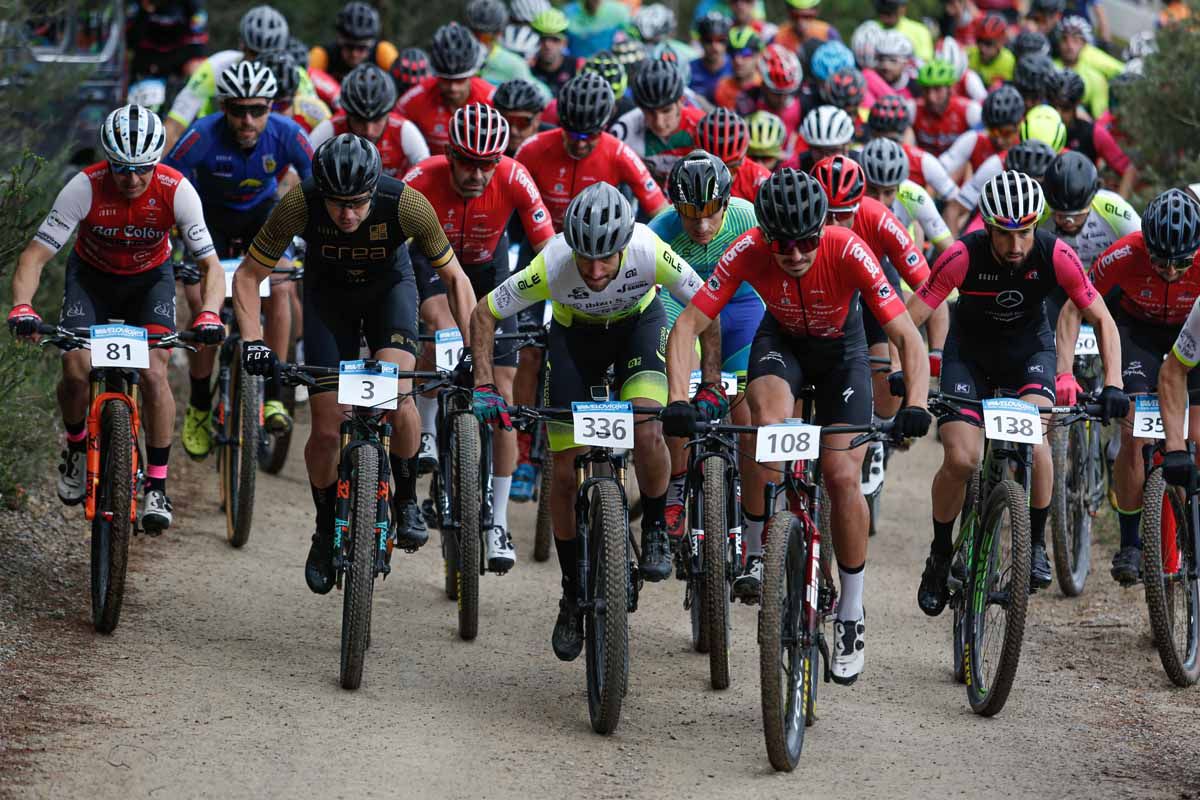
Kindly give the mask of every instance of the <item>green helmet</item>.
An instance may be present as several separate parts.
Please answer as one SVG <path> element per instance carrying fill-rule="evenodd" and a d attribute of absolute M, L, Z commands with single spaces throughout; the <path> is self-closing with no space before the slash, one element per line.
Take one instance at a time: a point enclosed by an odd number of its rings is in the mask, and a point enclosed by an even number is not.
<path fill-rule="evenodd" d="M 784 124 L 779 117 L 769 112 L 760 110 L 753 113 L 748 117 L 747 122 L 749 129 L 749 144 L 748 155 L 762 157 L 779 157 L 782 152 L 782 147 L 786 134 Z"/>
<path fill-rule="evenodd" d="M 540 35 L 557 37 L 563 35 L 568 27 L 568 19 L 560 9 L 551 8 L 538 13 L 530 23 L 531 28 Z"/>
<path fill-rule="evenodd" d="M 1048 104 L 1040 104 L 1029 110 L 1020 125 L 1019 132 L 1021 141 L 1036 139 L 1048 144 L 1056 153 L 1061 152 L 1066 143 L 1067 137 L 1067 131 L 1058 111 Z"/>
<path fill-rule="evenodd" d="M 761 51 L 763 47 L 763 42 L 753 27 L 747 26 L 736 26 L 731 29 L 728 35 L 729 49 L 733 51 L 738 51 L 748 49 L 756 51 Z"/>
<path fill-rule="evenodd" d="M 954 85 L 958 78 L 954 65 L 948 61 L 936 58 L 927 62 L 920 67 L 917 78 L 918 84 L 923 87 L 949 87 Z"/>
<path fill-rule="evenodd" d="M 628 73 L 614 54 L 607 50 L 603 50 L 596 53 L 585 62 L 582 71 L 596 73 L 606 80 L 612 88 L 614 97 L 623 97 L 628 87 Z"/>

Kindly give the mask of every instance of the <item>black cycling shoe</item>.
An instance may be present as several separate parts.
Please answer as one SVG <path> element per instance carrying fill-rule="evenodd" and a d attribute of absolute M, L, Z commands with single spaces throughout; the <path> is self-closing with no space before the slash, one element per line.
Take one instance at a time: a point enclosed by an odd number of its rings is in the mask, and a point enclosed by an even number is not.
<path fill-rule="evenodd" d="M 1031 563 L 1030 586 L 1031 590 L 1036 590 L 1048 587 L 1052 581 L 1052 572 L 1048 559 L 1045 545 L 1033 545 L 1031 551 Z"/>
<path fill-rule="evenodd" d="M 643 528 L 642 533 L 641 559 L 639 565 L 640 573 L 645 580 L 652 582 L 662 581 L 671 575 L 671 563 L 670 546 L 664 522 L 648 528 Z"/>
<path fill-rule="evenodd" d="M 562 661 L 567 662 L 573 661 L 580 655 L 583 645 L 582 619 L 579 614 L 573 596 L 564 596 L 560 601 L 560 610 L 552 634 L 552 648 L 557 658 Z"/>
<path fill-rule="evenodd" d="M 335 584 L 334 558 L 332 537 L 328 532 L 324 535 L 319 530 L 313 534 L 311 547 L 307 557 L 305 568 L 305 581 L 312 592 L 323 595 L 331 591 Z"/>
<path fill-rule="evenodd" d="M 1110 573 L 1114 580 L 1123 586 L 1133 586 L 1141 579 L 1141 572 L 1142 552 L 1140 548 L 1128 546 L 1120 549 L 1113 557 Z"/>
<path fill-rule="evenodd" d="M 431 498 L 427 498 L 422 501 L 421 508 L 422 517 L 428 529 L 436 529 L 439 527 L 437 511 Z"/>
<path fill-rule="evenodd" d="M 429 539 L 428 531 L 422 513 L 415 499 L 398 505 L 394 510 L 393 532 L 396 546 L 401 548 L 408 552 L 414 552 L 420 549 Z"/>
<path fill-rule="evenodd" d="M 926 562 L 918 592 L 918 605 L 925 614 L 932 617 L 940 615 L 948 602 L 948 594 L 947 579 L 950 571 L 951 561 L 949 557 L 931 553 Z"/>

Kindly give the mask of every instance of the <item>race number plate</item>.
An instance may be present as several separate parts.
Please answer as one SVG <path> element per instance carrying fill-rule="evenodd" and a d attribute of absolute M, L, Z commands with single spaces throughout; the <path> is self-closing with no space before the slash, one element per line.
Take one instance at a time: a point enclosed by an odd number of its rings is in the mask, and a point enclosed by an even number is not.
<path fill-rule="evenodd" d="M 632 406 L 630 402 L 616 401 L 605 402 L 572 402 L 572 419 L 574 430 L 574 440 L 577 445 L 588 445 L 624 449 L 632 448 L 634 443 Z"/>
<path fill-rule="evenodd" d="M 785 420 L 784 422 L 758 428 L 755 460 L 759 462 L 773 462 L 815 459 L 820 453 L 820 426 L 811 425 L 798 420 Z"/>
<path fill-rule="evenodd" d="M 462 344 L 463 340 L 461 333 L 457 328 L 449 328 L 436 331 L 435 336 L 435 342 L 436 366 L 438 370 L 451 371 L 455 369 L 461 358 L 463 348 Z"/>
<path fill-rule="evenodd" d="M 721 382 L 727 397 L 735 397 L 737 393 L 737 376 L 733 373 L 721 372 Z M 694 397 L 699 387 L 701 380 L 701 370 L 695 370 L 691 372 L 688 393 L 689 397 Z"/>
<path fill-rule="evenodd" d="M 1042 427 L 1039 413 L 1036 406 L 1028 402 L 1013 398 L 991 398 L 983 400 L 983 412 L 986 438 L 1015 443 L 1024 443 L 1036 445 L 1042 443 Z"/>
<path fill-rule="evenodd" d="M 1094 329 L 1089 325 L 1082 325 L 1079 331 L 1075 348 L 1075 356 L 1099 355 L 1098 343 Z"/>
<path fill-rule="evenodd" d="M 225 286 L 225 297 L 230 299 L 233 295 L 233 276 L 241 262 L 241 259 L 227 259 L 219 261 L 224 272 Z M 259 286 L 259 296 L 264 298 L 270 296 L 270 277 L 263 279 Z"/>
<path fill-rule="evenodd" d="M 1134 398 L 1134 427 L 1133 434 L 1134 438 L 1153 439 L 1165 439 L 1165 431 L 1158 398 L 1154 396 L 1139 395 Z M 1184 431 L 1187 432 L 1189 409 L 1185 409 Z"/>
<path fill-rule="evenodd" d="M 355 360 L 339 362 L 338 404 L 385 409 L 396 409 L 398 404 L 398 368 L 396 364 L 384 361 Z"/>
<path fill-rule="evenodd" d="M 149 352 L 147 331 L 143 328 L 121 324 L 106 324 L 90 326 L 91 354 L 92 367 L 109 367 L 133 369 L 149 369 Z"/>

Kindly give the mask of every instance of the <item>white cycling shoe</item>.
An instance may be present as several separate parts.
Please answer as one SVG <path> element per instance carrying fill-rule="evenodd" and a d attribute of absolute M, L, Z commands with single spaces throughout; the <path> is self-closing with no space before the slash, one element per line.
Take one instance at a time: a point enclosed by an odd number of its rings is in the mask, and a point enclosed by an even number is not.
<path fill-rule="evenodd" d="M 856 620 L 834 620 L 834 653 L 832 667 L 832 680 L 842 685 L 849 685 L 854 683 L 862 672 L 865 662 L 865 612 L 863 617 Z"/>
<path fill-rule="evenodd" d="M 486 556 L 489 571 L 503 574 L 512 568 L 515 564 L 515 549 L 510 535 L 503 527 L 496 525 L 489 530 L 486 537 Z"/>

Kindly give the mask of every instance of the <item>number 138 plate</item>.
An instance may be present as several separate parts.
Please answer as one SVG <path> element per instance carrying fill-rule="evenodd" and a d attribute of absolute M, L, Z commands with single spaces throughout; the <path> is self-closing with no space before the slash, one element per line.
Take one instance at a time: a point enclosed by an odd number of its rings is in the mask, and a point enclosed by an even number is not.
<path fill-rule="evenodd" d="M 759 462 L 772 462 L 815 459 L 819 454 L 821 427 L 798 421 L 786 421 L 782 423 L 758 427 L 755 460 Z"/>
<path fill-rule="evenodd" d="M 396 409 L 398 405 L 398 366 L 392 362 L 357 360 L 339 362 L 338 404 L 385 409 Z"/>
<path fill-rule="evenodd" d="M 632 406 L 630 402 L 612 401 L 608 402 L 572 402 L 573 435 L 576 444 L 626 449 L 632 448 L 634 443 Z"/>
<path fill-rule="evenodd" d="M 1042 443 L 1042 427 L 1039 413 L 1036 406 L 1028 402 L 1013 398 L 992 398 L 982 400 L 986 438 L 1015 443 L 1024 443 L 1036 445 Z"/>

